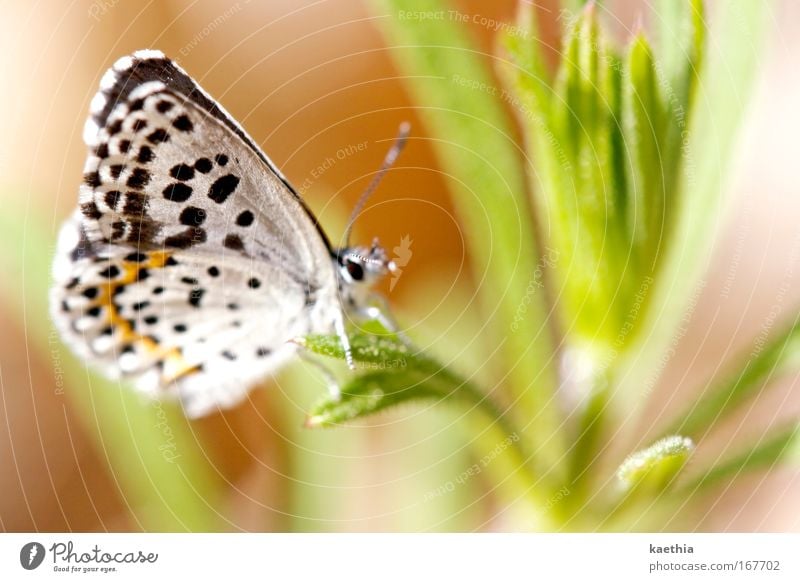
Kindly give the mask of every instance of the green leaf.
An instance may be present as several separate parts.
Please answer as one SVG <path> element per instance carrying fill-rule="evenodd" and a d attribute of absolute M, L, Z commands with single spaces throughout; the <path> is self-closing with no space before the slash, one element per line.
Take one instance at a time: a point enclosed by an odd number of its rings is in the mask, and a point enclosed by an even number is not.
<path fill-rule="evenodd" d="M 512 63 L 502 70 L 522 107 L 518 107 L 528 146 L 534 153 L 535 168 L 530 173 L 535 200 L 547 226 L 548 245 L 560 255 L 554 268 L 559 286 L 556 292 L 569 339 L 597 361 L 600 368 L 633 338 L 630 311 L 642 282 L 631 258 L 642 253 L 631 245 L 637 244 L 653 255 L 657 245 L 645 238 L 647 232 L 658 243 L 664 205 L 659 141 L 664 108 L 658 93 L 650 48 L 642 37 L 636 41 L 624 66 L 598 25 L 596 5 L 588 4 L 567 32 L 563 57 L 552 89 L 541 80 L 541 55 L 537 44 L 508 33 L 504 41 Z M 530 18 L 527 7 L 521 11 L 520 20 Z M 519 25 L 522 30 L 534 28 L 534 23 Z M 630 189 L 638 193 L 639 199 L 630 197 Z M 641 221 L 640 225 L 631 224 L 634 217 Z M 642 240 L 632 240 L 632 232 Z"/>
<path fill-rule="evenodd" d="M 122 497 L 131 500 L 129 508 L 136 523 L 148 531 L 213 531 L 221 527 L 215 509 L 219 486 L 186 420 L 175 405 L 146 402 L 126 386 L 97 377 L 57 343 L 58 334 L 49 318 L 48 295 L 51 284 L 50 271 L 54 238 L 43 223 L 45 212 L 7 206 L 0 216 L 0 264 L 5 275 L 0 283 L 3 292 L 15 307 L 28 334 L 32 347 L 48 356 L 41 359 L 60 366 L 65 384 L 65 395 L 106 456 L 112 475 L 120 485 Z"/>
<path fill-rule="evenodd" d="M 664 86 L 667 99 L 677 114 L 679 108 L 687 114 L 696 87 L 703 56 L 703 49 L 706 33 L 703 4 L 702 0 L 659 0 L 654 13 L 659 25 L 658 46 L 658 61 L 660 76 L 659 82 Z"/>
<path fill-rule="evenodd" d="M 543 51 L 544 45 L 540 38 L 539 27 L 535 3 L 519 2 L 517 10 L 517 28 L 519 32 L 514 34 L 507 32 L 501 36 L 502 44 L 508 53 L 513 56 L 514 64 L 520 70 L 511 72 L 505 71 L 508 77 L 525 86 L 524 92 L 518 90 L 518 94 L 524 94 L 527 102 L 526 106 L 531 105 L 529 112 L 547 111 L 545 118 L 549 117 L 549 107 L 552 100 L 552 93 L 551 80 L 547 68 Z M 511 100 L 511 105 L 518 108 L 521 104 Z M 524 75 L 517 75 L 518 72 L 524 72 Z M 506 98 L 511 96 L 503 94 Z"/>
<path fill-rule="evenodd" d="M 627 214 L 639 271 L 644 275 L 652 276 L 656 268 L 655 262 L 665 231 L 666 190 L 665 175 L 671 171 L 667 166 L 664 135 L 664 114 L 656 78 L 653 57 L 649 44 L 643 34 L 639 34 L 634 39 L 630 47 L 624 76 L 627 82 L 623 82 L 623 118 L 626 152 L 631 162 L 628 189 L 630 196 Z"/>
<path fill-rule="evenodd" d="M 355 330 L 349 334 L 352 355 L 358 369 L 372 370 L 352 377 L 342 390 L 341 398 L 335 399 L 328 396 L 311 409 L 306 425 L 310 427 L 327 427 L 373 414 L 403 403 L 418 400 L 442 400 L 446 398 L 460 398 L 484 408 L 497 420 L 502 416 L 488 398 L 466 381 L 461 379 L 434 360 L 413 349 L 390 334 L 378 335 Z M 344 352 L 338 336 L 312 335 L 299 341 L 303 346 L 315 353 L 340 360 L 344 360 Z"/>
<path fill-rule="evenodd" d="M 674 487 L 675 481 L 686 465 L 694 450 L 695 446 L 692 440 L 686 437 L 674 435 L 662 439 L 647 448 L 633 454 L 622 463 L 617 471 L 617 481 L 620 487 L 617 491 L 612 492 L 610 505 L 606 509 L 607 513 L 603 520 L 604 529 L 615 531 L 647 530 L 662 524 L 671 517 L 669 509 L 675 497 L 662 495 Z"/>
<path fill-rule="evenodd" d="M 690 438 L 679 436 L 671 436 L 660 440 L 649 447 L 633 454 L 624 461 L 617 471 L 617 476 L 626 491 L 636 490 L 645 497 L 652 498 L 659 494 L 672 484 L 675 478 L 685 465 L 694 449 L 694 444 Z"/>
<path fill-rule="evenodd" d="M 661 0 L 655 17 L 660 18 L 659 51 L 656 63 L 657 81 L 665 103 L 665 125 L 662 131 L 664 169 L 663 174 L 666 200 L 669 205 L 679 196 L 682 186 L 680 178 L 686 152 L 683 142 L 686 137 L 690 116 L 696 97 L 701 68 L 703 63 L 706 26 L 702 0 Z M 667 222 L 665 229 L 671 227 Z"/>
<path fill-rule="evenodd" d="M 749 472 L 761 470 L 768 470 L 788 458 L 800 459 L 800 424 L 792 424 L 773 431 L 769 435 L 737 454 L 716 464 L 698 477 L 682 487 L 680 492 L 691 493 L 716 487 L 726 483 Z"/>
<path fill-rule="evenodd" d="M 551 107 L 550 126 L 556 139 L 545 146 L 549 149 L 563 148 L 569 162 L 553 168 L 562 176 L 547 179 L 547 183 L 558 184 L 558 190 L 537 189 L 535 196 L 542 204 L 549 223 L 555 225 L 550 243 L 563 257 L 554 268 L 560 282 L 558 295 L 563 296 L 562 307 L 563 317 L 572 329 L 573 341 L 607 343 L 609 337 L 614 337 L 613 294 L 609 292 L 620 278 L 611 272 L 609 257 L 616 245 L 607 244 L 607 235 L 616 236 L 616 229 L 607 226 L 616 209 L 613 208 L 615 185 L 609 183 L 611 135 L 608 131 L 607 98 L 604 91 L 606 79 L 600 80 L 599 54 L 601 43 L 594 6 L 588 5 L 567 35 L 564 53 L 555 84 L 554 103 Z M 541 129 L 528 124 L 528 131 L 537 133 Z"/>
<path fill-rule="evenodd" d="M 406 402 L 425 400 L 441 401 L 448 396 L 447 389 L 454 388 L 443 382 L 434 375 L 430 375 L 418 370 L 411 370 L 406 372 L 397 373 L 373 372 L 360 375 L 349 382 L 343 391 L 340 399 L 334 400 L 327 397 L 312 408 L 305 426 L 310 428 L 335 426 L 344 422 L 367 416 Z"/>
<path fill-rule="evenodd" d="M 388 367 L 407 367 L 406 359 L 410 357 L 419 365 L 431 363 L 426 358 L 401 341 L 393 334 L 387 332 L 376 322 L 369 322 L 374 333 L 370 333 L 360 330 L 348 334 L 352 354 L 354 361 L 361 364 Z M 312 334 L 296 341 L 301 345 L 315 353 L 325 356 L 341 360 L 345 359 L 344 349 L 337 335 Z"/>
<path fill-rule="evenodd" d="M 706 267 L 713 240 L 723 212 L 728 165 L 736 139 L 736 135 L 759 64 L 760 50 L 770 14 L 767 0 L 731 0 L 717 15 L 696 88 L 696 95 L 681 141 L 681 161 L 674 190 L 679 192 L 674 214 L 670 219 L 670 243 L 662 249 L 661 267 L 649 295 L 650 306 L 644 314 L 639 338 L 647 338 L 626 354 L 626 361 L 618 376 L 622 381 L 615 392 L 616 408 L 630 412 L 633 403 L 641 404 L 649 386 L 660 373 L 663 355 L 677 332 Z"/>
<path fill-rule="evenodd" d="M 571 12 L 577 12 L 583 9 L 587 6 L 592 5 L 601 5 L 603 0 L 563 0 L 562 4 L 565 9 Z"/>
<path fill-rule="evenodd" d="M 768 341 L 762 336 L 756 339 L 755 343 L 749 351 L 732 359 L 738 364 L 735 370 L 707 388 L 696 402 L 680 415 L 669 431 L 678 431 L 700 439 L 709 431 L 744 402 L 758 396 L 767 386 L 770 381 L 784 373 L 797 371 L 800 367 L 800 316 L 795 322 L 779 332 L 774 338 Z"/>
<path fill-rule="evenodd" d="M 570 487 L 572 491 L 569 502 L 579 507 L 584 503 L 587 495 L 591 495 L 593 482 L 599 475 L 592 469 L 597 461 L 597 456 L 605 443 L 604 435 L 609 427 L 606 408 L 608 404 L 610 386 L 606 375 L 599 373 L 592 378 L 592 385 L 586 390 L 588 394 L 584 407 L 580 412 L 573 446 L 569 460 L 570 468 Z"/>
<path fill-rule="evenodd" d="M 533 468 L 530 462 L 532 458 L 521 440 L 520 432 L 490 398 L 472 384 L 430 358 L 389 335 L 379 337 L 360 331 L 352 331 L 349 336 L 353 356 L 357 368 L 376 367 L 380 369 L 354 376 L 343 386 L 339 399 L 326 396 L 310 409 L 306 425 L 311 428 L 330 427 L 392 409 L 400 405 L 417 402 L 445 403 L 461 412 L 459 423 L 464 426 L 464 438 L 468 439 L 484 469 L 493 476 L 503 496 L 510 501 L 529 498 L 537 512 L 530 519 L 553 520 L 559 513 L 560 508 L 549 515 L 541 510 L 552 496 L 550 479 Z M 343 359 L 344 354 L 337 336 L 307 336 L 301 343 L 308 349 L 320 355 Z"/>
<path fill-rule="evenodd" d="M 528 289 L 539 265 L 533 226 L 526 195 L 524 171 L 510 122 L 504 110 L 503 95 L 462 24 L 447 18 L 413 18 L 414 14 L 447 14 L 451 6 L 441 0 L 372 0 L 379 16 L 378 21 L 389 40 L 392 55 L 402 74 L 409 77 L 408 88 L 427 127 L 435 138 L 432 142 L 445 174 L 451 177 L 452 195 L 465 236 L 473 272 L 480 276 L 479 298 L 491 343 L 502 350 L 506 374 L 497 380 L 517 405 L 513 413 L 526 422 L 525 438 L 537 452 L 537 461 L 543 469 L 557 469 L 565 447 L 555 392 L 557 385 L 552 343 L 546 322 L 547 312 L 541 294 L 531 295 Z M 522 307 L 527 307 L 524 325 L 514 325 Z M 526 423 L 529 418 L 537 418 L 535 423 Z"/>

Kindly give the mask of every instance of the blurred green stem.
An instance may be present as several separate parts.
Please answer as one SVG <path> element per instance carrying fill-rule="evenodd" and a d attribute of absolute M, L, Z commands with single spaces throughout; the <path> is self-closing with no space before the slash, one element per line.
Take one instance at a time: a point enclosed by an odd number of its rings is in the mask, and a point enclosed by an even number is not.
<path fill-rule="evenodd" d="M 413 79 L 407 86 L 418 103 L 425 104 L 417 111 L 430 132 L 439 139 L 430 140 L 452 189 L 452 195 L 479 290 L 479 300 L 490 342 L 498 346 L 502 361 L 497 384 L 514 406 L 509 413 L 516 415 L 521 435 L 537 453 L 534 460 L 538 472 L 560 473 L 564 468 L 560 462 L 566 446 L 557 396 L 557 363 L 547 322 L 549 315 L 542 293 L 531 292 L 541 266 L 526 189 L 522 152 L 515 142 L 512 127 L 499 95 L 503 92 L 464 27 L 453 19 L 417 19 L 413 15 L 445 13 L 454 6 L 441 0 L 372 0 L 390 45 L 392 55 L 401 73 Z"/>

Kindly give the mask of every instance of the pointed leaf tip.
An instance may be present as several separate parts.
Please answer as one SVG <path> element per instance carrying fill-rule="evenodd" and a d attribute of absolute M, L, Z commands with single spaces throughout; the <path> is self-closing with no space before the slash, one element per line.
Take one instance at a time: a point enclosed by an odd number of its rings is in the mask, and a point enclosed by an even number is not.
<path fill-rule="evenodd" d="M 647 489 L 658 490 L 664 489 L 685 464 L 695 447 L 693 441 L 687 437 L 674 435 L 661 439 L 649 447 L 633 454 L 626 459 L 619 468 L 617 474 L 618 478 L 627 489 L 644 485 Z"/>
<path fill-rule="evenodd" d="M 429 374 L 417 368 L 409 368 L 398 371 L 381 371 L 368 373 L 352 378 L 344 388 L 339 398 L 326 397 L 313 406 L 305 422 L 307 428 L 331 427 L 383 411 L 402 403 L 424 400 L 442 400 L 456 391 L 457 387 L 437 374 Z"/>

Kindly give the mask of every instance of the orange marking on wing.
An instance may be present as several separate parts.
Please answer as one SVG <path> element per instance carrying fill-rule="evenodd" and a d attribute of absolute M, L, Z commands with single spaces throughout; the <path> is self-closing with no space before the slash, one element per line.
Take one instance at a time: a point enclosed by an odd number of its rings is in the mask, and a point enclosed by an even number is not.
<path fill-rule="evenodd" d="M 154 357 L 163 361 L 162 384 L 166 384 L 200 370 L 200 366 L 190 364 L 184 360 L 178 348 L 161 345 L 135 331 L 129 321 L 120 315 L 113 301 L 116 289 L 135 283 L 142 269 L 159 269 L 165 266 L 170 254 L 163 251 L 155 251 L 147 254 L 147 261 L 139 262 L 123 262 L 122 267 L 122 275 L 104 285 L 100 285 L 100 294 L 92 304 L 104 307 L 107 315 L 107 323 L 120 331 L 123 343 L 134 343 L 141 346 Z"/>
<path fill-rule="evenodd" d="M 183 377 L 199 372 L 201 369 L 201 365 L 192 365 L 186 362 L 181 356 L 179 350 L 174 349 L 164 358 L 164 368 L 162 374 L 162 382 L 166 383 L 170 383 Z"/>

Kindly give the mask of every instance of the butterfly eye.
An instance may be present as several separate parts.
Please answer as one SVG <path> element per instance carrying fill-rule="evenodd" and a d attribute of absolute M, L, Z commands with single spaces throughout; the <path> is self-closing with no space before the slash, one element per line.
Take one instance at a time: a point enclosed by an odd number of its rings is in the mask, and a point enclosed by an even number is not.
<path fill-rule="evenodd" d="M 363 267 L 358 263 L 348 260 L 346 266 L 348 273 L 353 280 L 358 281 L 362 280 L 364 275 Z"/>

